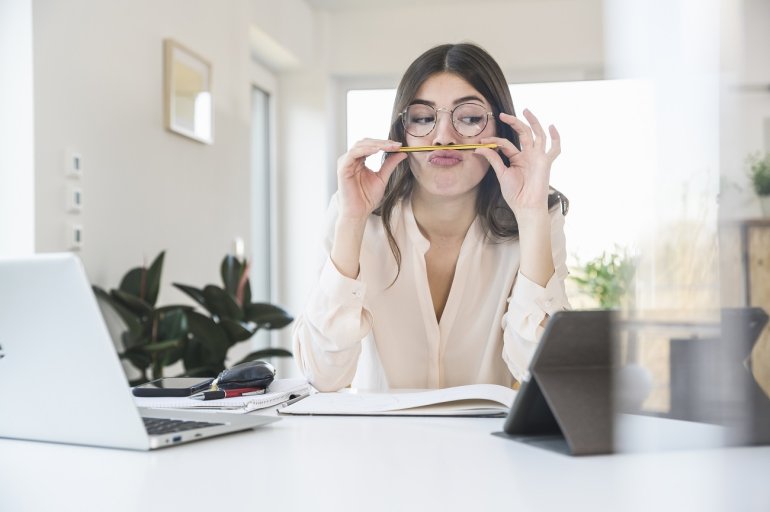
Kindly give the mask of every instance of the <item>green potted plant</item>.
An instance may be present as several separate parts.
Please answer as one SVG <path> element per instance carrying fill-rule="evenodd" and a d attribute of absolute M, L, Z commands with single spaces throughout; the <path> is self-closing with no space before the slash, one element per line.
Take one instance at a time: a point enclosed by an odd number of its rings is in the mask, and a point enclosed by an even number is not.
<path fill-rule="evenodd" d="M 175 287 L 190 297 L 204 308 L 208 315 L 190 309 L 186 310 L 188 333 L 188 342 L 183 359 L 187 375 L 196 376 L 214 375 L 225 368 L 225 359 L 230 348 L 237 343 L 250 339 L 259 329 L 280 329 L 292 322 L 293 318 L 282 308 L 268 303 L 252 302 L 250 283 L 248 277 L 250 264 L 228 254 L 222 261 L 220 268 L 223 287 L 210 284 L 201 289 L 178 283 L 172 283 Z M 250 353 L 235 364 L 270 357 L 292 357 L 292 352 L 278 348 L 266 348 Z"/>
<path fill-rule="evenodd" d="M 749 157 L 749 174 L 755 193 L 758 195 L 762 212 L 766 216 L 770 216 L 770 153 L 766 153 L 763 158 L 758 153 Z"/>
<path fill-rule="evenodd" d="M 595 299 L 601 309 L 619 309 L 627 305 L 632 298 L 635 272 L 635 264 L 627 252 L 617 248 L 612 251 L 603 251 L 601 255 L 589 261 L 577 269 L 570 277 L 583 292 Z"/>
<path fill-rule="evenodd" d="M 224 369 L 228 352 L 235 344 L 250 339 L 259 329 L 280 329 L 293 321 L 292 317 L 280 307 L 265 303 L 252 303 L 247 264 L 228 254 L 221 263 L 221 273 L 224 286 L 208 285 L 202 289 L 177 283 L 173 284 L 206 309 L 208 315 L 196 311 L 194 307 L 185 305 L 172 305 L 156 307 L 165 252 L 161 252 L 150 265 L 131 269 L 125 274 L 118 288 L 108 292 L 95 285 L 93 289 L 98 298 L 109 304 L 126 325 L 126 330 L 121 334 L 119 356 L 128 361 L 140 372 L 140 377 L 130 380 L 131 386 L 163 377 L 164 368 L 181 360 L 184 368 L 184 376 L 215 376 Z M 235 364 L 270 357 L 292 357 L 291 351 L 278 348 L 265 348 L 250 353 Z"/>
<path fill-rule="evenodd" d="M 118 354 L 123 359 L 127 360 L 141 373 L 140 377 L 129 381 L 132 386 L 154 379 L 163 377 L 163 368 L 180 360 L 183 356 L 188 327 L 186 312 L 192 307 L 175 305 L 155 308 L 160 288 L 160 281 L 165 252 L 161 252 L 153 261 L 151 265 L 133 268 L 126 273 L 117 289 L 113 289 L 108 292 L 97 286 L 92 287 L 98 298 L 108 303 L 125 323 L 126 329 L 121 336 L 122 351 Z"/>

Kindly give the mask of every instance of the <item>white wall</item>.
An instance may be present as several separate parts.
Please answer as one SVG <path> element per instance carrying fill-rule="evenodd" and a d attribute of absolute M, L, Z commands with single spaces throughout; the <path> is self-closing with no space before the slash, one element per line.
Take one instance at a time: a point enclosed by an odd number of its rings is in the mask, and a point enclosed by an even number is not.
<path fill-rule="evenodd" d="M 32 0 L 0 0 L 0 257 L 12 257 L 29 254 L 34 251 L 34 151 L 33 112 L 32 5 Z"/>
<path fill-rule="evenodd" d="M 770 3 L 765 0 L 723 0 L 723 32 L 727 34 L 722 51 L 723 69 L 722 103 L 721 107 L 724 123 L 721 131 L 722 165 L 722 189 L 720 199 L 720 215 L 726 220 L 753 218 L 761 215 L 758 200 L 747 175 L 746 157 L 750 154 L 770 152 L 770 17 Z"/>
<path fill-rule="evenodd" d="M 477 0 L 473 2 L 453 2 L 439 5 L 415 3 L 394 9 L 386 2 L 367 2 L 370 7 L 330 13 L 331 26 L 329 46 L 331 73 L 337 75 L 380 75 L 400 77 L 412 60 L 429 48 L 439 44 L 469 41 L 479 44 L 489 51 L 498 62 L 510 81 L 517 82 L 549 77 L 563 79 L 568 75 L 584 78 L 587 73 L 594 77 L 602 72 L 603 63 L 602 0 Z"/>
<path fill-rule="evenodd" d="M 167 250 L 160 303 L 181 301 L 184 297 L 169 285 L 173 280 L 195 285 L 219 281 L 218 266 L 236 236 L 248 239 L 250 231 L 249 213 L 249 87 L 248 4 L 244 1 L 227 2 L 227 6 L 204 0 L 125 0 L 105 2 L 90 0 L 35 0 L 34 9 L 36 184 L 36 242 L 38 251 L 66 250 L 65 223 L 80 222 L 84 228 L 84 245 L 80 252 L 92 283 L 114 288 L 125 271 Z M 163 58 L 162 39 L 171 37 L 209 60 L 213 68 L 213 89 L 215 100 L 215 144 L 205 145 L 163 129 Z M 63 154 L 69 147 L 83 154 L 83 214 L 65 214 L 63 206 L 66 180 L 62 170 Z"/>

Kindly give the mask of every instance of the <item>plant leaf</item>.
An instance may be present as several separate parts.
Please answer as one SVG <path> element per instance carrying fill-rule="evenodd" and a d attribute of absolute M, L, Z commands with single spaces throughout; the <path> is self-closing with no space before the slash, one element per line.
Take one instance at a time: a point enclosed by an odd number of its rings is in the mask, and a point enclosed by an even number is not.
<path fill-rule="evenodd" d="M 223 258 L 220 269 L 220 272 L 225 291 L 231 295 L 235 297 L 241 274 L 243 269 L 243 265 L 235 256 L 228 254 Z"/>
<path fill-rule="evenodd" d="M 152 362 L 152 357 L 146 352 L 140 349 L 134 349 L 124 352 L 120 357 L 124 359 L 128 359 L 131 363 L 136 368 L 144 373 L 149 366 Z"/>
<path fill-rule="evenodd" d="M 203 291 L 197 288 L 191 286 L 178 283 L 172 283 L 174 287 L 175 287 L 190 297 L 211 313 L 211 310 L 208 305 L 204 296 Z"/>
<path fill-rule="evenodd" d="M 184 309 L 177 307 L 167 307 L 155 310 L 154 315 L 157 328 L 157 339 L 179 339 L 184 338 L 188 330 L 187 317 Z"/>
<path fill-rule="evenodd" d="M 225 357 L 223 356 L 220 358 L 215 357 L 206 345 L 196 338 L 189 339 L 184 352 L 183 361 L 186 368 L 191 368 L 195 369 L 204 368 L 205 372 L 197 375 L 209 376 L 211 374 L 215 375 L 222 371 L 225 367 L 224 363 Z M 187 375 L 196 375 L 191 371 L 187 371 Z"/>
<path fill-rule="evenodd" d="M 217 368 L 202 366 L 204 367 L 198 367 L 187 370 L 179 376 L 204 377 L 211 377 L 215 376 L 225 368 L 217 369 Z"/>
<path fill-rule="evenodd" d="M 170 349 L 164 354 L 163 361 L 163 365 L 166 366 L 172 365 L 183 358 L 188 340 L 186 337 L 181 339 L 177 347 Z"/>
<path fill-rule="evenodd" d="M 247 280 L 244 287 L 244 290 L 243 305 L 251 303 L 252 297 L 251 291 L 250 282 L 251 281 Z"/>
<path fill-rule="evenodd" d="M 151 342 L 150 325 L 147 323 L 143 325 L 141 330 L 137 331 L 128 330 L 122 333 L 121 338 L 124 347 L 124 351 L 127 351 L 143 347 Z"/>
<path fill-rule="evenodd" d="M 214 314 L 220 318 L 228 318 L 233 320 L 240 321 L 244 319 L 244 315 L 243 311 L 238 305 L 233 297 L 221 288 L 214 285 L 208 285 L 203 289 L 203 294 L 212 314 Z"/>
<path fill-rule="evenodd" d="M 245 306 L 245 319 L 258 325 L 258 328 L 273 329 L 280 329 L 291 323 L 293 319 L 286 311 L 279 307 L 268 303 L 252 303 Z"/>
<path fill-rule="evenodd" d="M 181 341 L 180 339 L 173 339 L 171 340 L 167 340 L 156 342 L 150 343 L 143 346 L 143 349 L 150 352 L 157 352 L 178 347 Z"/>
<path fill-rule="evenodd" d="M 223 329 L 209 317 L 195 311 L 186 311 L 188 330 L 189 333 L 196 337 L 219 345 L 225 349 L 229 347 L 229 341 Z"/>
<path fill-rule="evenodd" d="M 143 267 L 137 267 L 128 271 L 120 282 L 118 289 L 124 293 L 129 294 L 137 298 L 144 299 L 143 280 L 146 279 L 146 275 L 147 269 Z"/>
<path fill-rule="evenodd" d="M 108 303 L 117 313 L 126 325 L 129 331 L 140 331 L 142 327 L 141 319 L 139 315 L 138 315 L 128 308 L 121 302 L 117 300 L 111 295 L 97 286 L 91 286 L 98 298 Z"/>
<path fill-rule="evenodd" d="M 284 349 L 278 348 L 267 348 L 265 349 L 261 349 L 251 353 L 246 356 L 236 364 L 272 357 L 293 357 L 293 354 L 289 351 Z"/>
<path fill-rule="evenodd" d="M 165 253 L 165 251 L 161 251 L 152 263 L 146 273 L 145 292 L 144 300 L 153 306 L 156 304 L 160 289 L 161 276 Z"/>
<path fill-rule="evenodd" d="M 113 289 L 110 294 L 118 301 L 141 318 L 145 318 L 152 314 L 153 307 L 142 299 L 127 292 L 120 290 Z"/>
<path fill-rule="evenodd" d="M 283 309 L 278 306 L 268 303 L 250 303 L 244 306 L 244 311 L 246 319 L 250 321 L 255 321 L 255 318 L 268 314 L 282 314 L 288 317 L 288 313 Z"/>
<path fill-rule="evenodd" d="M 228 337 L 233 344 L 237 342 L 247 340 L 256 332 L 257 328 L 245 323 L 232 320 L 226 318 L 222 318 L 219 323 L 226 332 Z"/>
<path fill-rule="evenodd" d="M 231 345 L 224 329 L 208 317 L 194 311 L 186 311 L 189 332 L 191 336 L 188 341 L 183 359 L 186 368 L 207 367 L 216 367 L 223 366 L 227 351 Z"/>

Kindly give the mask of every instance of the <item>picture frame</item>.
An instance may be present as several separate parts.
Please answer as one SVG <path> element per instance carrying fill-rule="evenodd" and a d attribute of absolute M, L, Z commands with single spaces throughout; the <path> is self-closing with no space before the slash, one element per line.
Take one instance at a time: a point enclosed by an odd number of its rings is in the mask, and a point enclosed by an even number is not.
<path fill-rule="evenodd" d="M 206 144 L 213 144 L 214 138 L 212 79 L 212 66 L 206 59 L 172 39 L 164 39 L 164 106 L 165 126 L 170 131 Z"/>

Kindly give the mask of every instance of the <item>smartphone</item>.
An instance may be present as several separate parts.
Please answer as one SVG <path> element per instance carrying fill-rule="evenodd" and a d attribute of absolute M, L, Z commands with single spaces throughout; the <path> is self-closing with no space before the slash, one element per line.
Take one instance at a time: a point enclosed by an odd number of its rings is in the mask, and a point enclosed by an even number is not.
<path fill-rule="evenodd" d="M 132 391 L 134 396 L 149 397 L 185 397 L 206 389 L 210 386 L 215 378 L 185 377 L 174 377 L 172 378 L 163 378 L 154 380 L 138 386 L 134 387 Z"/>

